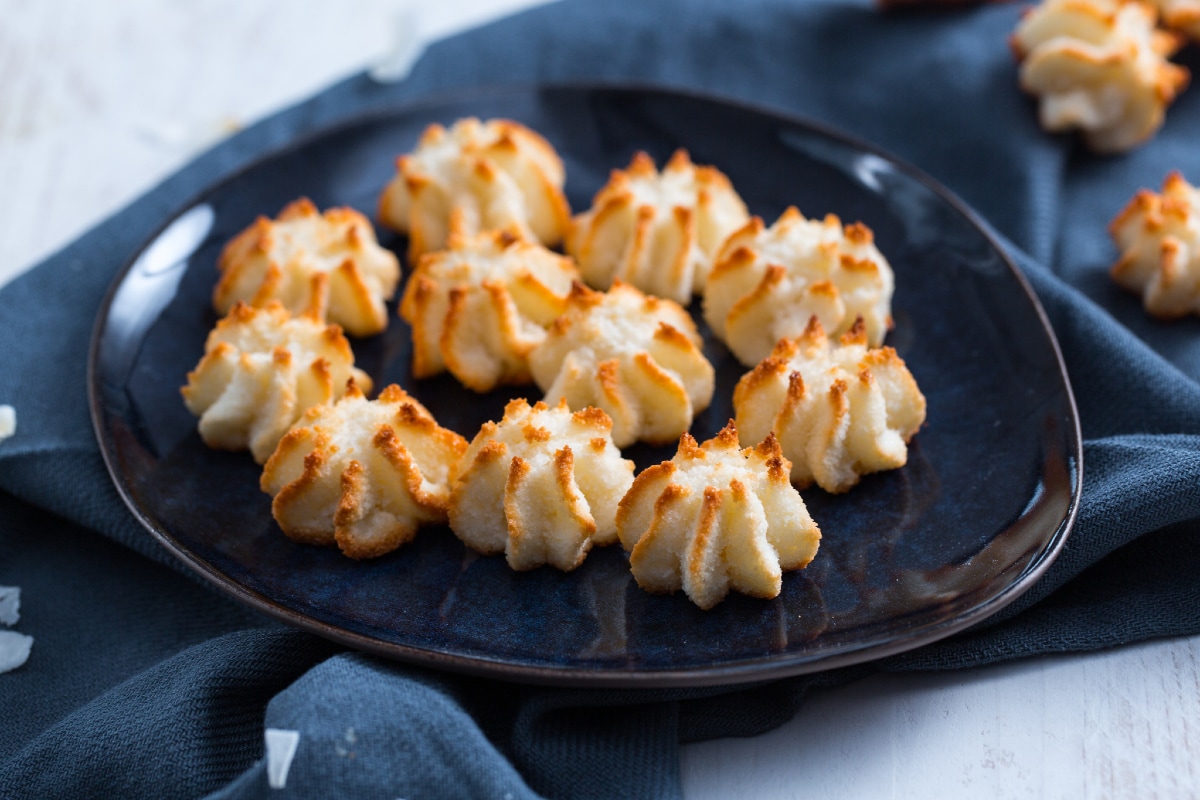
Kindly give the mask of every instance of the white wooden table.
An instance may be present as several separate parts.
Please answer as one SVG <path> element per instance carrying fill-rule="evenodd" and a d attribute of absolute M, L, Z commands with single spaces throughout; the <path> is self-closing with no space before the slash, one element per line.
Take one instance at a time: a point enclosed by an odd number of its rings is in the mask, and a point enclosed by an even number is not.
<path fill-rule="evenodd" d="M 402 38 L 397 21 L 416 12 L 422 37 L 427 41 L 541 0 L 358 0 L 269 3 L 222 0 L 182 3 L 163 0 L 0 0 L 0 284 L 128 202 L 222 136 L 376 60 Z M 793 722 L 755 739 L 714 741 L 685 748 L 682 769 L 688 798 L 963 798 L 1121 798 L 1200 796 L 1200 637 L 1144 644 L 1082 657 L 1055 657 L 951 674 L 881 676 L 812 696 Z"/>

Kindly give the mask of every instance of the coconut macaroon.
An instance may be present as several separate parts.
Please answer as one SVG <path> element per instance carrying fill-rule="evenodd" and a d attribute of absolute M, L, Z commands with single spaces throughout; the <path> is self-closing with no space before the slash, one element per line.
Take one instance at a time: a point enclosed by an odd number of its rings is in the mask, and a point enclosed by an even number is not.
<path fill-rule="evenodd" d="M 1172 319 L 1200 313 L 1200 190 L 1192 186 L 1176 171 L 1165 179 L 1161 195 L 1142 189 L 1110 224 L 1109 230 L 1122 256 L 1110 270 L 1113 279 L 1124 288 L 1142 294 L 1144 307 L 1149 314 L 1162 319 Z"/>
<path fill-rule="evenodd" d="M 262 216 L 228 243 L 219 258 L 220 279 L 213 294 L 213 305 L 223 315 L 238 301 L 257 307 L 276 299 L 294 313 L 312 309 L 353 336 L 370 336 L 385 330 L 388 319 L 385 303 L 393 297 L 400 278 L 400 267 L 395 255 L 379 245 L 369 220 L 351 208 L 331 208 L 322 213 L 307 199 L 302 198 L 286 206 L 273 221 Z"/>
<path fill-rule="evenodd" d="M 565 178 L 562 162 L 553 147 L 537 133 L 513 121 L 465 118 L 448 128 L 435 124 L 426 129 L 414 151 L 397 159 L 397 175 L 389 182 L 380 198 L 378 213 L 381 223 L 409 236 L 409 258 L 413 262 L 423 253 L 443 248 L 449 236 L 451 215 L 458 212 L 467 233 L 515 227 L 523 236 L 553 247 L 561 242 L 571 217 L 562 189 Z"/>
<path fill-rule="evenodd" d="M 733 403 L 738 427 L 744 442 L 754 442 L 772 432 L 779 440 L 784 455 L 791 461 L 791 481 L 802 488 L 814 482 L 830 493 L 843 493 L 858 483 L 861 475 L 901 467 L 907 462 L 907 444 L 925 421 L 926 401 L 908 367 L 891 347 L 868 349 L 864 327 L 858 323 L 836 343 L 832 342 L 815 316 L 801 337 L 780 340 L 769 356 L 741 379 L 735 387 Z"/>
<path fill-rule="evenodd" d="M 619 448 L 640 441 L 666 444 L 688 429 L 695 415 L 709 406 L 714 389 L 714 369 L 702 353 L 700 336 L 689 314 L 673 301 L 646 295 L 618 279 L 608 293 L 596 292 L 577 283 L 573 286 L 566 310 L 550 327 L 545 341 L 530 354 L 530 368 L 549 405 L 565 400 L 572 410 L 596 405 L 613 419 L 613 439 Z"/>
<path fill-rule="evenodd" d="M 731 588 L 756 597 L 773 598 L 781 592 L 783 571 L 800 569 L 810 564 L 819 547 L 820 531 L 788 477 L 790 466 L 772 435 L 755 447 L 741 450 L 733 421 L 714 438 L 698 446 L 689 433 L 682 436 L 676 456 L 640 473 L 618 507 L 616 519 L 619 539 L 630 555 L 631 570 L 640 587 L 652 592 L 669 593 L 681 589 L 701 609 L 708 609 L 720 602 Z"/>
<path fill-rule="evenodd" d="M 590 407 L 572 413 L 564 401 L 552 408 L 541 402 L 531 407 L 523 398 L 508 402 L 501 422 L 486 422 L 459 461 L 450 495 L 449 520 L 451 529 L 468 546 L 486 554 L 504 553 L 508 564 L 515 570 L 528 570 L 547 564 L 568 572 L 581 564 L 593 545 L 609 545 L 617 540 L 615 518 L 617 505 L 633 482 L 634 462 L 622 458 L 611 437 L 612 421 L 603 411 Z"/>
<path fill-rule="evenodd" d="M 358 559 L 383 555 L 412 540 L 419 525 L 446 522 L 450 472 L 467 445 L 463 437 L 438 425 L 428 410 L 398 386 L 389 384 L 375 401 L 368 401 L 353 382 L 338 403 L 311 408 L 285 436 L 267 462 L 259 482 L 263 491 L 273 496 L 272 513 L 283 532 L 300 543 L 337 546 L 347 556 Z"/>
<path fill-rule="evenodd" d="M 413 374 L 420 379 L 447 370 L 470 389 L 483 393 L 503 384 L 531 382 L 528 354 L 546 338 L 545 328 L 564 311 L 571 284 L 580 277 L 572 261 L 509 231 L 491 231 L 472 236 L 452 231 L 446 250 L 424 255 L 408 282 L 399 311 L 413 329 Z"/>
<path fill-rule="evenodd" d="M 1166 60 L 1184 42 L 1181 36 L 1155 28 L 1157 12 L 1153 6 L 1134 0 L 1047 0 L 1024 15 L 1010 41 L 1017 58 L 1021 60 L 1020 83 L 1023 90 L 1039 97 L 1041 125 L 1049 131 L 1080 130 L 1086 145 L 1099 153 L 1125 152 L 1151 137 L 1163 123 L 1165 108 L 1188 83 L 1189 71 Z"/>
<path fill-rule="evenodd" d="M 593 286 L 607 289 L 616 278 L 649 293 L 687 305 L 693 294 L 702 291 L 716 253 L 722 242 L 749 219 L 746 206 L 725 175 L 712 166 L 694 166 L 685 150 L 677 150 L 660 174 L 646 152 L 637 153 L 626 170 L 613 170 L 609 181 L 596 195 L 591 209 L 574 218 L 566 242 L 567 251 L 577 259 L 586 281 Z"/>
<path fill-rule="evenodd" d="M 704 317 L 713 331 L 745 365 L 750 366 L 767 356 L 779 338 L 799 336 L 815 314 L 826 328 L 836 334 L 849 330 L 857 318 L 863 318 L 869 342 L 880 345 L 892 323 L 891 309 L 894 281 L 892 268 L 874 243 L 873 232 L 860 222 L 844 226 L 838 217 L 829 213 L 823 220 L 807 220 L 795 207 L 789 207 L 769 229 L 757 216 L 730 237 L 721 248 L 704 294 Z"/>
<path fill-rule="evenodd" d="M 1200 42 L 1200 0 L 1153 0 L 1160 13 L 1162 22 L 1168 28 L 1187 36 L 1196 42 Z"/>
<path fill-rule="evenodd" d="M 341 398 L 350 379 L 369 389 L 372 380 L 354 365 L 354 355 L 340 328 L 320 321 L 315 311 L 293 317 L 278 301 L 270 301 L 260 310 L 238 302 L 208 335 L 204 355 L 181 390 L 187 409 L 199 417 L 199 433 L 206 444 L 217 449 L 250 450 L 257 463 L 263 463 L 289 428 L 307 409 Z"/>

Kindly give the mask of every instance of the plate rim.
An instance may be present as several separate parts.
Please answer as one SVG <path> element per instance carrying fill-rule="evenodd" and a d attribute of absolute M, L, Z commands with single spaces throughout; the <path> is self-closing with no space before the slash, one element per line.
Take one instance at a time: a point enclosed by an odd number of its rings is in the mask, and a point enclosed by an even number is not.
<path fill-rule="evenodd" d="M 114 274 L 96 313 L 88 349 L 86 376 L 90 422 L 110 480 L 133 517 L 178 561 L 222 592 L 275 619 L 356 650 L 423 667 L 503 681 L 548 686 L 603 688 L 709 687 L 765 681 L 825 671 L 886 658 L 931 644 L 988 619 L 1026 593 L 1054 563 L 1071 533 L 1079 511 L 1083 482 L 1083 439 L 1077 403 L 1058 339 L 1036 292 L 989 224 L 970 206 L 932 176 L 877 145 L 823 121 L 765 103 L 752 102 L 715 92 L 645 81 L 566 81 L 481 85 L 452 88 L 356 112 L 340 120 L 315 127 L 270 148 L 191 193 L 162 217 L 162 222 L 136 246 Z M 651 94 L 695 100 L 774 119 L 879 157 L 939 197 L 973 226 L 996 253 L 1029 301 L 1049 342 L 1063 389 L 1070 423 L 1067 432 L 1074 460 L 1069 507 L 1039 551 L 1016 579 L 993 596 L 955 616 L 917 627 L 888 641 L 853 647 L 828 655 L 782 657 L 778 654 L 710 666 L 674 669 L 533 666 L 481 655 L 450 654 L 411 645 L 384 641 L 312 618 L 236 581 L 158 528 L 132 497 L 107 443 L 103 401 L 98 387 L 100 346 L 114 298 L 137 260 L 181 214 L 203 202 L 205 197 L 269 160 L 278 158 L 342 131 L 429 108 L 503 94 L 527 96 L 549 91 Z"/>

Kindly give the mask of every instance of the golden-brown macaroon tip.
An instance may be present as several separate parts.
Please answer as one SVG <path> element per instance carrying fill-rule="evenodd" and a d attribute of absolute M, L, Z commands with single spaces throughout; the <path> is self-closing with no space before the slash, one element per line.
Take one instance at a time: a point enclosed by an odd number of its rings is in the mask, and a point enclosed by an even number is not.
<path fill-rule="evenodd" d="M 854 322 L 848 331 L 840 336 L 840 341 L 843 346 L 856 345 L 865 345 L 867 342 L 867 334 L 865 322 L 862 315 L 857 315 Z"/>
<path fill-rule="evenodd" d="M 739 439 L 735 420 L 731 418 L 727 422 L 725 426 L 710 441 L 713 447 L 718 447 L 724 449 L 736 449 L 740 448 Z"/>
<path fill-rule="evenodd" d="M 680 438 L 678 448 L 678 454 L 683 457 L 690 458 L 703 457 L 703 453 L 696 440 L 689 432 L 685 432 Z"/>
<path fill-rule="evenodd" d="M 665 170 L 678 171 L 683 171 L 693 166 L 693 164 L 687 149 L 682 147 L 675 150 L 665 166 Z"/>

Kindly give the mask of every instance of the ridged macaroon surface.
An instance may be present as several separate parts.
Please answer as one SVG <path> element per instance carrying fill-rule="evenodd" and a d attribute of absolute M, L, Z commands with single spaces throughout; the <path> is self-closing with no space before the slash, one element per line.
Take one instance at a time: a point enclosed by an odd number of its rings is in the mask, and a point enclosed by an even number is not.
<path fill-rule="evenodd" d="M 1108 153 L 1128 151 L 1152 136 L 1163 123 L 1166 108 L 1189 81 L 1189 71 L 1166 60 L 1183 42 L 1182 36 L 1156 28 L 1158 12 L 1154 6 L 1135 0 L 1046 0 L 1025 13 L 1009 42 L 1021 63 L 1019 78 L 1022 89 L 1038 98 L 1041 125 L 1049 131 L 1079 130 L 1086 144 L 1095 151 Z"/>
<path fill-rule="evenodd" d="M 255 307 L 276 299 L 294 313 L 315 310 L 320 317 L 341 326 L 348 333 L 357 337 L 381 333 L 387 326 L 386 302 L 394 296 L 401 274 L 397 256 L 378 244 L 373 227 L 364 215 L 348 207 L 331 208 L 322 213 L 304 197 L 286 206 L 274 220 L 262 216 L 228 243 L 219 258 L 220 279 L 213 294 L 213 305 L 223 315 L 239 300 Z"/>
<path fill-rule="evenodd" d="M 261 309 L 237 303 L 207 336 L 204 355 L 188 376 L 188 382 L 181 390 L 187 409 L 199 417 L 199 433 L 206 444 L 217 449 L 239 450 L 248 449 L 259 464 L 265 462 L 290 426 L 310 407 L 332 402 L 344 395 L 350 378 L 370 389 L 370 377 L 354 367 L 354 355 L 340 328 L 320 321 L 315 314 L 292 316 L 278 301 L 270 301 Z"/>
<path fill-rule="evenodd" d="M 1155 0 L 1155 4 L 1159 10 L 1162 22 L 1169 28 L 1185 35 L 1196 42 L 1200 42 L 1200 0 Z"/>
<path fill-rule="evenodd" d="M 613 439 L 619 448 L 637 441 L 663 444 L 675 440 L 690 427 L 695 415 L 710 405 L 715 383 L 715 371 L 702 352 L 700 336 L 688 312 L 672 301 L 648 295 L 618 280 L 608 292 L 596 292 L 578 283 L 572 289 L 566 310 L 550 327 L 545 341 L 529 355 L 532 375 L 551 406 L 564 399 L 572 410 L 593 406 L 602 409 L 613 421 Z"/>
<path fill-rule="evenodd" d="M 1174 171 L 1165 179 L 1161 194 L 1142 189 L 1110 224 L 1110 232 L 1122 256 L 1111 269 L 1113 279 L 1124 288 L 1142 295 L 1145 309 L 1154 317 L 1172 319 L 1192 314 L 1200 315 L 1200 190 L 1188 183 L 1180 173 Z"/>
<path fill-rule="evenodd" d="M 547 563 L 566 572 L 580 565 L 593 545 L 607 545 L 616 541 L 615 509 L 633 481 L 634 463 L 623 458 L 611 438 L 611 419 L 596 407 L 572 412 L 563 402 L 552 408 L 540 402 L 531 407 L 523 398 L 509 402 L 501 422 L 487 422 L 470 444 L 459 463 L 450 496 L 449 519 L 451 529 L 471 548 L 487 554 L 503 553 L 512 569 L 529 570 Z"/>
<path fill-rule="evenodd" d="M 353 383 L 344 397 L 335 404 L 314 407 L 286 434 L 266 464 L 259 483 L 263 491 L 273 496 L 272 513 L 283 532 L 298 542 L 321 545 L 336 545 L 347 557 L 366 558 L 383 555 L 410 541 L 421 524 L 446 522 L 450 472 L 467 442 L 453 431 L 440 427 L 428 410 L 396 385 L 387 386 L 376 400 L 370 402 Z"/>
<path fill-rule="evenodd" d="M 424 253 L 443 248 L 450 234 L 452 218 L 457 217 L 465 233 L 514 227 L 523 236 L 553 247 L 561 242 L 569 224 L 570 212 L 562 189 L 566 175 L 558 153 L 542 136 L 521 124 L 507 120 L 463 118 L 448 128 L 435 123 L 426 129 L 414 151 L 397 159 L 397 172 L 380 197 L 378 215 L 382 224 L 409 236 L 409 257 L 413 262 Z"/>
<path fill-rule="evenodd" d="M 807 219 L 794 207 L 789 207 L 769 228 L 757 216 L 723 243 L 704 294 L 704 317 L 714 332 L 746 366 L 751 366 L 766 357 L 780 338 L 800 336 L 815 314 L 827 330 L 837 334 L 849 330 L 859 316 L 863 319 L 869 342 L 880 345 L 892 323 L 891 304 L 895 280 L 890 264 L 875 245 L 873 232 L 863 223 L 844 224 L 832 213 L 821 220 Z"/>
<path fill-rule="evenodd" d="M 470 389 L 484 393 L 501 384 L 526 383 L 532 380 L 528 363 L 529 353 L 546 338 L 546 327 L 565 310 L 572 283 L 580 277 L 572 261 L 509 231 L 494 231 L 471 235 L 453 232 L 445 250 L 423 255 L 408 282 L 399 311 L 413 329 L 413 375 L 421 379 L 447 370 Z"/>
<path fill-rule="evenodd" d="M 804 488 L 814 482 L 830 493 L 846 492 L 859 482 L 861 475 L 905 466 L 909 442 L 926 419 L 926 401 L 908 367 L 891 347 L 868 349 L 864 328 L 859 324 L 836 342 L 827 337 L 816 317 L 801 337 L 779 341 L 771 354 L 738 382 L 734 394 L 735 417 L 743 442 L 753 442 L 773 432 L 791 465 L 791 481 Z"/>
<path fill-rule="evenodd" d="M 748 220 L 747 208 L 726 176 L 715 167 L 693 165 L 686 150 L 678 150 L 660 173 L 647 153 L 637 152 L 626 170 L 613 170 L 609 181 L 595 196 L 592 208 L 574 218 L 566 242 L 568 252 L 577 259 L 585 279 L 592 287 L 608 288 L 616 278 L 647 292 L 687 305 L 693 294 L 702 291 L 716 253 L 724 239 Z"/>
<path fill-rule="evenodd" d="M 639 586 L 651 592 L 668 593 L 682 589 L 699 608 L 708 609 L 720 602 L 731 589 L 760 598 L 775 598 L 782 590 L 782 572 L 806 567 L 816 555 L 821 536 L 800 495 L 789 481 L 789 464 L 771 435 L 756 447 L 741 449 L 733 423 L 699 446 L 689 434 L 682 435 L 676 456 L 641 472 L 621 502 L 617 514 L 617 529 L 622 544 L 629 553 L 632 572 Z"/>

